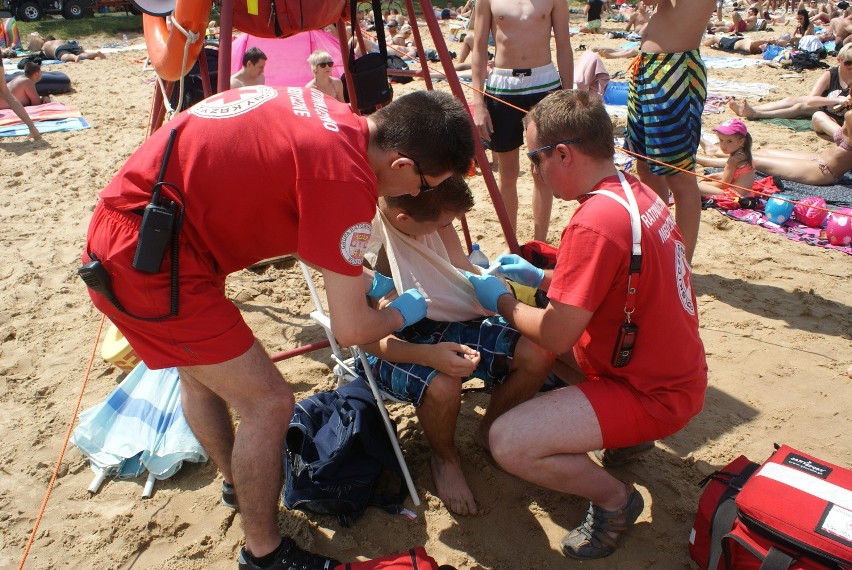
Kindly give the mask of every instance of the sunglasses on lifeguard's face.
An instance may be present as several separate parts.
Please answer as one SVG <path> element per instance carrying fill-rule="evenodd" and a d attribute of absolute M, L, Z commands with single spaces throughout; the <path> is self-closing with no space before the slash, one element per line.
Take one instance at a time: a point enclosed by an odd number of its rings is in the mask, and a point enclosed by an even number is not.
<path fill-rule="evenodd" d="M 555 149 L 560 144 L 568 145 L 580 143 L 581 139 L 577 138 L 558 142 L 551 145 L 547 145 L 543 147 L 527 152 L 527 156 L 535 167 L 540 167 L 540 160 L 539 154 Z"/>
<path fill-rule="evenodd" d="M 841 63 L 846 67 L 852 67 L 852 60 L 846 60 Z"/>
<path fill-rule="evenodd" d="M 420 178 L 420 187 L 419 189 L 421 193 L 425 193 L 434 189 L 434 187 L 429 184 L 424 175 L 417 161 L 411 157 L 401 152 L 397 152 L 399 155 L 412 161 L 415 169 Z"/>
<path fill-rule="evenodd" d="M 324 62 L 319 62 L 316 67 L 325 67 L 330 68 L 334 66 L 334 62 L 332 61 L 328 61 Z"/>

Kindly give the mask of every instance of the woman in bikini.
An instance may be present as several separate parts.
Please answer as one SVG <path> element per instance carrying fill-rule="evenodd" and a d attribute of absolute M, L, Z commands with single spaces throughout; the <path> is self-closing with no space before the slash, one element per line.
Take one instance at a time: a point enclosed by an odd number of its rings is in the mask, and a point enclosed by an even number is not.
<path fill-rule="evenodd" d="M 327 51 L 317 50 L 310 55 L 307 60 L 311 68 L 314 78 L 304 87 L 316 89 L 336 99 L 344 103 L 343 88 L 342 80 L 332 75 L 334 63 L 330 54 Z"/>
<path fill-rule="evenodd" d="M 846 110 L 844 117 L 844 124 L 840 132 L 839 142 L 834 143 L 817 154 L 806 152 L 767 148 L 755 150 L 753 154 L 753 164 L 755 168 L 768 174 L 782 179 L 812 185 L 831 185 L 836 183 L 844 174 L 852 169 L 852 110 Z M 712 157 L 698 154 L 697 161 L 700 165 L 720 168 L 725 167 L 728 157 Z"/>

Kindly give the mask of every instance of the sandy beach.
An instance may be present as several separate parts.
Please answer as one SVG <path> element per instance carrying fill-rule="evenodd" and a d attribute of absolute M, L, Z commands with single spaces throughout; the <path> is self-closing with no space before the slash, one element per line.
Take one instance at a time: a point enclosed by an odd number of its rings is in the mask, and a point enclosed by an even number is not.
<path fill-rule="evenodd" d="M 686 545 L 704 477 L 742 454 L 761 462 L 772 452 L 774 443 L 784 443 L 838 465 L 852 468 L 852 380 L 845 374 L 852 360 L 852 256 L 798 243 L 708 210 L 703 213 L 693 272 L 710 378 L 705 408 L 683 431 L 661 442 L 639 462 L 616 471 L 619 477 L 635 482 L 645 500 L 646 508 L 613 557 L 581 565 L 593 569 L 692 568 Z M 81 111 L 93 128 L 45 135 L 43 144 L 19 138 L 0 138 L 0 243 L 6 252 L 0 280 L 0 568 L 18 568 L 81 393 L 83 410 L 100 402 L 114 389 L 120 371 L 95 355 L 90 373 L 86 372 L 102 322 L 76 273 L 88 223 L 99 192 L 144 139 L 153 93 L 152 74 L 136 61 L 144 50 L 110 54 L 107 59 L 56 67 L 71 77 L 75 92 L 53 98 Z M 401 444 L 422 500 L 413 521 L 371 508 L 352 528 L 342 528 L 335 518 L 280 510 L 279 527 L 304 547 L 346 560 L 365 559 L 424 545 L 438 561 L 461 569 L 516 570 L 579 567 L 558 553 L 559 540 L 585 516 L 586 500 L 537 488 L 502 472 L 474 442 L 475 429 L 487 403 L 487 395 L 464 395 L 457 440 L 481 514 L 462 518 L 448 512 L 436 496 L 429 468 L 429 448 L 411 405 L 390 406 L 400 430 Z M 95 496 L 86 491 L 93 475 L 84 456 L 68 447 L 25 568 L 233 569 L 242 539 L 239 515 L 219 503 L 221 477 L 213 464 L 188 464 L 172 478 L 157 484 L 153 498 L 141 499 L 144 479 L 108 480 Z M 226 289 L 270 354 L 325 338 L 307 316 L 313 305 L 298 266 L 284 262 L 230 276 Z M 711 79 L 774 85 L 763 101 L 807 93 L 822 70 L 797 73 L 761 65 L 735 69 L 711 69 Z M 300 398 L 334 386 L 327 350 L 278 364 Z M 481 176 L 470 179 L 478 202 L 468 218 L 473 238 L 492 259 L 506 248 Z M 812 133 L 794 133 L 780 126 L 753 121 L 748 124 L 757 146 L 817 150 L 829 144 Z M 519 242 L 532 238 L 531 177 L 525 159 L 519 183 L 520 205 Z M 556 201 L 548 239 L 555 244 L 576 205 Z M 574 45 L 618 47 L 626 41 L 582 34 L 572 39 Z M 705 130 L 734 115 L 728 111 L 705 115 Z M 118 37 L 79 38 L 87 48 L 122 40 Z M 605 61 L 610 73 L 626 72 L 629 59 Z M 422 80 L 394 87 L 397 95 L 425 87 Z M 604 29 L 621 30 L 624 24 L 606 23 Z M 573 15 L 572 26 L 579 27 L 581 15 Z M 705 49 L 706 57 L 726 54 Z"/>

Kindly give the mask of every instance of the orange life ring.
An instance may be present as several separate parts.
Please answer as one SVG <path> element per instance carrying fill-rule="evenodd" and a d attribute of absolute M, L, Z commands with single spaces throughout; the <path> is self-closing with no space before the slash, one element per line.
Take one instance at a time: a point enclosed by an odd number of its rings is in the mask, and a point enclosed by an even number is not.
<path fill-rule="evenodd" d="M 150 61 L 161 78 L 167 81 L 177 81 L 192 68 L 204 44 L 204 39 L 213 0 L 178 0 L 171 16 L 173 22 L 177 22 L 184 30 L 198 34 L 199 39 L 191 44 L 186 59 L 186 65 L 182 68 L 184 57 L 184 50 L 187 38 L 175 25 L 168 26 L 165 17 L 143 14 L 143 28 Z"/>

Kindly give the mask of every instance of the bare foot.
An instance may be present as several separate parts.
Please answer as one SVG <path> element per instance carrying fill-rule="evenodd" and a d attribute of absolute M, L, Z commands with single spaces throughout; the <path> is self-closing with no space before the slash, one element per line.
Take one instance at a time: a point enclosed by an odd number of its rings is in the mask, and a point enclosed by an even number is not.
<path fill-rule="evenodd" d="M 847 375 L 851 378 L 852 378 L 852 366 L 851 364 L 847 371 Z"/>
<path fill-rule="evenodd" d="M 437 491 L 438 496 L 450 511 L 460 515 L 474 515 L 478 513 L 473 495 L 467 484 L 458 458 L 454 461 L 445 461 L 433 455 L 431 459 L 431 468 Z"/>
<path fill-rule="evenodd" d="M 729 107 L 737 116 L 747 118 L 752 118 L 756 113 L 750 106 L 747 101 L 744 99 L 739 103 L 735 100 L 730 101 L 728 105 Z"/>

